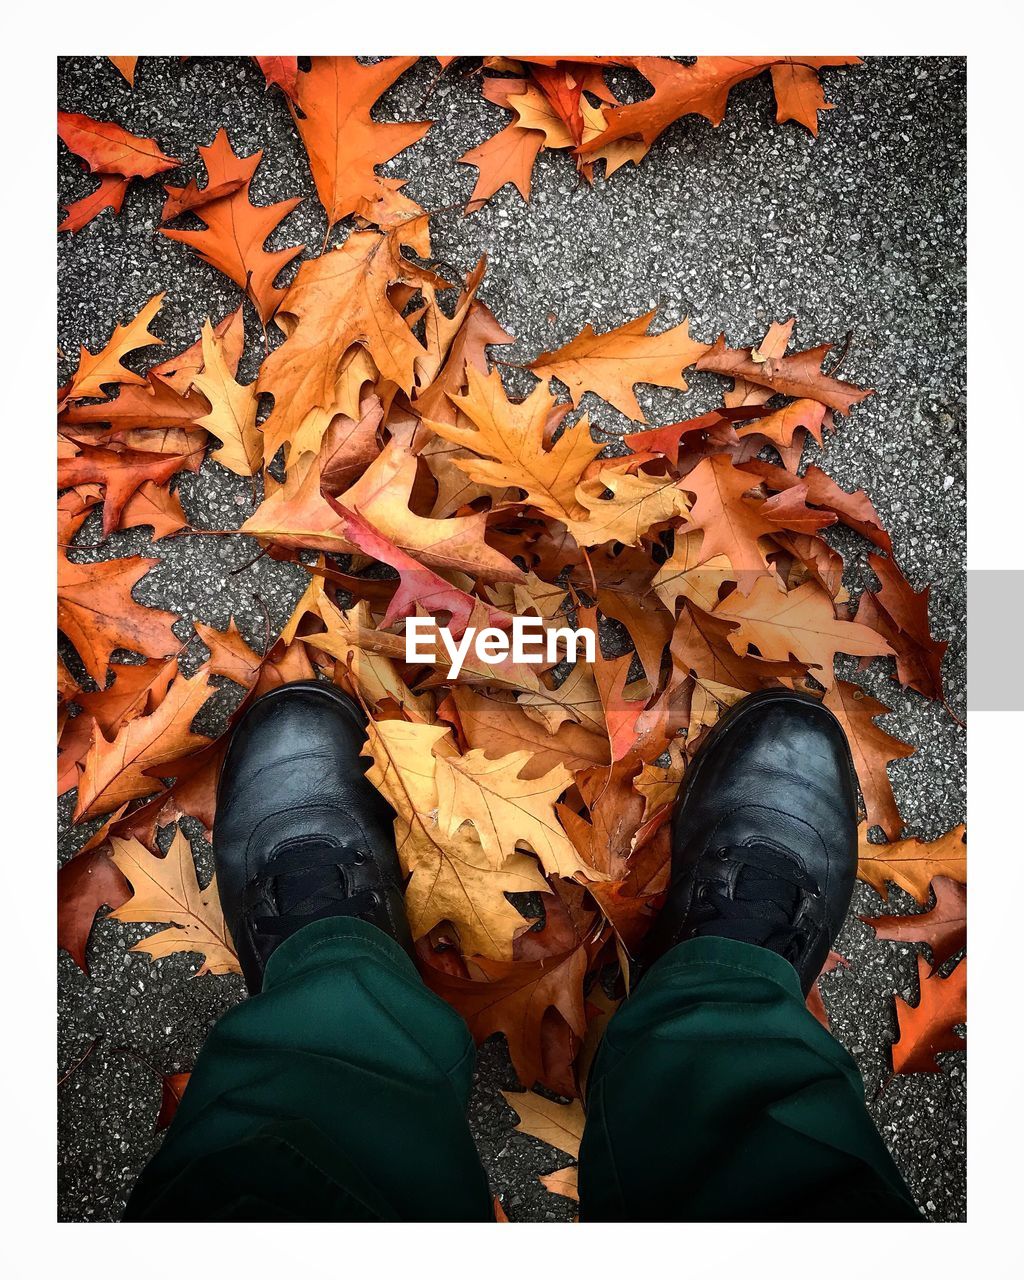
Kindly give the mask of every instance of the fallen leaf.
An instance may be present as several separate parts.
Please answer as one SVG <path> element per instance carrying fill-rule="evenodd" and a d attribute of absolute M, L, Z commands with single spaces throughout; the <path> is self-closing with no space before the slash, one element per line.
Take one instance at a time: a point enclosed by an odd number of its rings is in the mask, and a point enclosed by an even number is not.
<path fill-rule="evenodd" d="M 280 271 L 302 251 L 302 245 L 269 251 L 263 247 L 269 236 L 301 201 L 299 196 L 266 206 L 253 205 L 250 196 L 251 182 L 262 157 L 262 150 L 243 158 L 234 153 L 226 131 L 222 127 L 209 146 L 198 148 L 208 175 L 208 190 L 218 190 L 237 181 L 239 185 L 229 193 L 203 203 L 194 210 L 205 225 L 202 230 L 182 230 L 160 227 L 160 234 L 194 249 L 202 260 L 223 273 L 243 290 L 252 302 L 265 326 L 278 308 L 289 290 L 273 284 Z M 182 189 L 166 187 L 169 196 L 180 196 Z"/>
<path fill-rule="evenodd" d="M 748 595 L 736 589 L 718 604 L 714 614 L 727 622 L 740 624 L 729 635 L 729 642 L 737 653 L 745 654 L 752 645 L 762 657 L 770 661 L 783 661 L 792 657 L 813 667 L 817 678 L 828 687 L 832 684 L 834 656 L 837 652 L 865 656 L 889 654 L 891 648 L 877 633 L 865 626 L 838 618 L 831 598 L 817 583 L 810 581 L 787 593 L 772 576 L 757 577 Z"/>
<path fill-rule="evenodd" d="M 404 123 L 380 123 L 371 118 L 371 109 L 379 97 L 416 61 L 416 57 L 388 58 L 370 65 L 361 64 L 355 57 L 321 57 L 312 57 L 310 71 L 299 74 L 294 104 L 289 103 L 295 123 L 306 149 L 319 199 L 326 212 L 329 227 L 354 212 L 366 216 L 373 201 L 382 195 L 382 182 L 375 170 L 423 136 L 430 127 L 430 122 Z"/>
<path fill-rule="evenodd" d="M 940 966 L 966 946 L 966 886 L 943 876 L 937 876 L 932 882 L 931 887 L 935 895 L 935 903 L 927 912 L 913 914 L 860 917 L 863 921 L 874 929 L 876 937 L 883 940 L 910 943 L 922 943 L 928 946 L 932 953 L 934 969 Z"/>
<path fill-rule="evenodd" d="M 297 56 L 256 56 L 255 60 L 263 73 L 268 86 L 278 85 L 292 103 L 296 100 L 299 72 Z"/>
<path fill-rule="evenodd" d="M 135 176 L 145 178 L 177 167 L 180 161 L 163 153 L 153 139 L 133 135 L 115 123 L 94 120 L 85 115 L 58 111 L 57 134 L 73 153 L 85 161 L 91 172 L 121 175 L 127 178 Z"/>
<path fill-rule="evenodd" d="M 158 561 L 138 557 L 82 564 L 71 563 L 63 551 L 58 551 L 58 626 L 75 648 L 88 673 L 101 687 L 105 685 L 107 668 L 113 651 L 121 647 L 153 658 L 167 657 L 181 646 L 170 627 L 177 616 L 165 610 L 141 606 L 132 597 L 132 589 Z"/>
<path fill-rule="evenodd" d="M 587 514 L 576 495 L 577 486 L 602 447 L 592 439 L 586 418 L 567 428 L 549 449 L 544 448 L 545 427 L 552 409 L 550 389 L 542 382 L 523 403 L 514 403 L 506 396 L 499 372 L 494 370 L 486 377 L 474 367 L 467 368 L 468 391 L 450 398 L 465 421 L 454 424 L 430 420 L 427 425 L 438 435 L 480 456 L 454 462 L 474 481 L 498 487 L 523 489 L 530 503 L 553 518 L 566 522 Z"/>
<path fill-rule="evenodd" d="M 169 926 L 158 933 L 146 936 L 129 949 L 159 959 L 178 952 L 195 952 L 205 957 L 196 975 L 234 973 L 241 971 L 229 937 L 220 906 L 214 877 L 205 889 L 200 889 L 189 843 L 178 829 L 166 857 L 155 857 L 137 840 L 111 837 L 112 857 L 118 869 L 131 884 L 133 896 L 111 913 L 111 917 L 123 922 L 164 924 Z"/>
<path fill-rule="evenodd" d="M 145 378 L 125 368 L 121 361 L 130 352 L 151 345 L 162 345 L 162 341 L 148 331 L 161 306 L 165 295 L 161 292 L 152 298 L 128 325 L 117 325 L 111 339 L 101 351 L 94 355 L 82 345 L 78 367 L 66 395 L 70 399 L 92 398 L 102 395 L 104 385 L 146 385 Z"/>
<path fill-rule="evenodd" d="M 515 854 L 496 868 L 473 832 L 464 829 L 448 836 L 438 821 L 437 750 L 442 738 L 452 752 L 448 728 L 395 721 L 370 722 L 366 754 L 373 760 L 368 776 L 394 809 L 397 846 L 403 869 L 412 875 L 406 889 L 406 908 L 414 938 L 422 936 L 440 922 L 449 921 L 458 930 L 464 951 L 510 960 L 513 938 L 528 924 L 504 895 L 508 892 L 547 891 L 547 884 L 536 863 L 525 855 Z"/>
<path fill-rule="evenodd" d="M 939 876 L 961 884 L 966 883 L 966 828 L 961 824 L 932 842 L 909 838 L 886 844 L 870 843 L 867 838 L 868 824 L 861 824 L 857 877 L 870 884 L 883 898 L 887 892 L 887 880 L 892 882 L 923 904 L 929 900 L 931 882 Z"/>
<path fill-rule="evenodd" d="M 944 698 L 941 666 L 948 642 L 935 640 L 931 633 L 929 617 L 930 588 L 915 592 L 895 562 L 879 555 L 870 555 L 867 560 L 882 584 L 879 592 L 864 591 L 858 606 L 857 621 L 873 628 L 886 638 L 896 654 L 897 677 L 902 685 L 911 687 L 926 696 L 940 701 Z"/>
<path fill-rule="evenodd" d="M 205 736 L 191 732 L 191 723 L 210 693 L 208 672 L 202 669 L 190 678 L 178 677 L 171 685 L 154 713 L 126 722 L 111 741 L 96 730 L 86 759 L 75 812 L 75 822 L 109 811 L 128 801 L 162 789 L 152 771 L 163 768 L 165 774 L 173 773 L 170 764 L 208 742 Z"/>
<path fill-rule="evenodd" d="M 966 959 L 961 960 L 946 979 L 936 974 L 930 976 L 927 960 L 918 956 L 919 1000 L 913 1007 L 897 995 L 896 1008 L 899 1034 L 891 1049 L 894 1074 L 917 1072 L 937 1072 L 941 1070 L 935 1054 L 963 1048 L 963 1037 L 954 1029 L 957 1025 L 965 1023 L 967 986 Z"/>
<path fill-rule="evenodd" d="M 95 849 L 75 856 L 60 869 L 57 876 L 57 944 L 68 952 L 80 969 L 87 973 L 86 949 L 97 911 L 104 905 L 113 908 L 121 906 L 130 896 L 130 889 L 123 875 L 104 850 Z"/>
<path fill-rule="evenodd" d="M 868 827 L 878 825 L 891 841 L 899 835 L 903 825 L 887 771 L 888 764 L 895 760 L 904 759 L 914 754 L 914 747 L 894 737 L 874 723 L 876 717 L 886 713 L 890 709 L 852 682 L 837 680 L 825 691 L 824 704 L 837 718 L 847 738 L 864 801 Z"/>
<path fill-rule="evenodd" d="M 134 87 L 134 79 L 138 57 L 136 56 L 108 56 L 108 60 L 114 65 L 130 86 Z"/>
<path fill-rule="evenodd" d="M 161 1103 L 154 1129 L 158 1132 L 168 1127 L 176 1114 L 179 1103 L 190 1078 L 191 1071 L 161 1075 Z"/>
<path fill-rule="evenodd" d="M 762 362 L 755 361 L 749 348 L 731 349 L 726 346 L 724 337 L 720 336 L 709 350 L 697 360 L 696 367 L 764 387 L 771 392 L 818 401 L 839 414 L 848 414 L 852 406 L 869 396 L 872 391 L 829 377 L 821 372 L 821 363 L 832 347 L 827 344 L 794 354 Z"/>
<path fill-rule="evenodd" d="M 194 387 L 210 401 L 211 412 L 196 420 L 198 425 L 203 426 L 221 441 L 221 446 L 213 452 L 216 460 L 239 476 L 254 476 L 261 468 L 263 459 L 263 438 L 256 425 L 257 401 L 254 385 L 244 386 L 235 381 L 225 357 L 223 340 L 218 338 L 207 320 L 202 332 L 203 370 L 192 378 Z"/>
<path fill-rule="evenodd" d="M 115 215 L 120 213 L 124 198 L 131 180 L 115 174 L 113 175 L 101 175 L 99 184 L 92 192 L 76 201 L 64 205 L 67 215 L 57 228 L 59 232 L 74 232 L 80 230 L 105 209 L 110 208 Z"/>
<path fill-rule="evenodd" d="M 655 314 L 653 310 L 607 333 L 597 334 L 589 324 L 566 346 L 536 357 L 527 367 L 543 378 L 556 377 L 568 387 L 574 405 L 578 406 L 583 393 L 592 392 L 632 419 L 643 422 L 645 418 L 632 389 L 635 383 L 643 383 L 686 391 L 687 385 L 682 372 L 708 350 L 707 345 L 693 340 L 689 334 L 689 321 L 654 335 L 647 333 Z"/>
<path fill-rule="evenodd" d="M 585 1120 L 585 1115 L 582 1106 L 577 1100 L 566 1104 L 552 1101 L 536 1093 L 510 1093 L 503 1090 L 502 1095 L 520 1118 L 516 1129 L 578 1159 Z"/>
<path fill-rule="evenodd" d="M 539 1180 L 549 1193 L 562 1196 L 575 1201 L 579 1201 L 578 1178 L 578 1170 L 576 1166 L 569 1166 L 544 1175 L 539 1175 Z"/>

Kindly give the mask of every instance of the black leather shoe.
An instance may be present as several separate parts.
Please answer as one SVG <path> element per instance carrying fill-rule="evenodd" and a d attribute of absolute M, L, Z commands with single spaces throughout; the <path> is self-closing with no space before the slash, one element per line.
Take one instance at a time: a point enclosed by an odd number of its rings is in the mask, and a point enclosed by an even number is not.
<path fill-rule="evenodd" d="M 365 720 L 356 702 L 335 687 L 315 680 L 286 684 L 256 700 L 235 728 L 220 775 L 213 841 L 220 900 L 249 991 L 260 991 L 267 959 L 283 939 L 311 921 L 330 916 L 358 916 L 381 928 L 411 952 L 412 944 L 403 905 L 402 876 L 396 851 L 391 808 L 364 775 L 369 762 L 360 754 L 365 742 Z"/>
<path fill-rule="evenodd" d="M 672 829 L 672 874 L 665 905 L 651 933 L 644 958 L 648 964 L 678 942 L 701 936 L 729 937 L 773 950 L 794 964 L 806 995 L 817 977 L 849 908 L 857 864 L 857 783 L 849 748 L 839 721 L 815 697 L 783 688 L 756 693 L 730 709 L 708 733 L 685 775 L 675 807 Z"/>

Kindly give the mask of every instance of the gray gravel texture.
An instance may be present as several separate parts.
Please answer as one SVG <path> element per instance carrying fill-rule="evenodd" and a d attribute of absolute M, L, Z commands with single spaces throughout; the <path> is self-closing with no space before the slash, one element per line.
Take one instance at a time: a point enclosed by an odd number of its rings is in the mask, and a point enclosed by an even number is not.
<path fill-rule="evenodd" d="M 891 530 L 897 557 L 915 586 L 933 583 L 934 631 L 951 642 L 944 669 L 952 708 L 965 711 L 965 65 L 962 59 L 871 59 L 863 67 L 824 73 L 827 96 L 838 105 L 823 117 L 817 142 L 796 124 L 777 125 L 767 77 L 737 87 L 720 129 L 692 116 L 667 130 L 643 163 L 586 187 L 562 153 L 541 154 L 529 205 L 508 187 L 472 217 L 450 208 L 468 198 L 476 172 L 455 159 L 503 125 L 505 114 L 480 98 L 476 82 L 455 74 L 436 84 L 436 62 L 423 60 L 399 82 L 376 112 L 381 119 L 437 119 L 432 131 L 386 170 L 409 180 L 408 194 L 432 210 L 435 259 L 465 273 L 485 251 L 490 265 L 481 295 L 519 342 L 501 353 L 516 362 L 569 340 L 587 321 L 605 330 L 657 305 L 661 327 L 691 316 L 694 335 L 709 342 L 722 330 L 733 345 L 757 341 L 771 321 L 796 314 L 799 347 L 854 337 L 843 375 L 877 389 L 827 443 L 824 466 L 842 486 L 866 488 Z M 138 1171 L 160 1142 L 153 1129 L 161 1090 L 157 1072 L 189 1069 L 216 1018 L 244 995 L 235 977 L 191 979 L 197 964 L 184 954 L 156 963 L 126 950 L 146 929 L 101 920 L 94 931 L 88 976 L 59 953 L 59 1073 L 66 1073 L 95 1039 L 95 1050 L 59 1089 L 59 1215 L 62 1220 L 116 1220 Z M 253 188 L 256 201 L 308 197 L 273 236 L 270 247 L 305 242 L 316 253 L 325 228 L 301 144 L 282 100 L 249 59 L 141 59 L 134 91 L 104 59 L 70 58 L 60 61 L 58 104 L 154 137 L 190 177 L 201 173 L 196 150 L 225 125 L 238 152 L 265 151 Z M 945 1054 L 939 1073 L 889 1080 L 888 1051 L 896 1029 L 892 993 L 916 996 L 914 950 L 877 941 L 855 914 L 876 914 L 885 903 L 861 884 L 838 947 L 852 963 L 823 981 L 834 1032 L 861 1065 L 872 1115 L 926 1215 L 936 1221 L 965 1217 L 965 1054 Z M 120 217 L 108 213 L 59 243 L 59 343 L 65 353 L 99 346 L 156 291 L 168 290 L 155 330 L 173 352 L 194 341 L 206 316 L 218 320 L 239 302 L 238 290 L 184 247 L 155 234 L 162 197 L 159 180 L 133 184 Z M 137 595 L 180 613 L 183 640 L 194 617 L 222 628 L 232 614 L 252 640 L 263 635 L 262 596 L 275 626 L 284 622 L 299 589 L 300 571 L 264 559 L 232 576 L 254 553 L 248 539 L 184 538 L 150 548 L 145 532 L 131 531 L 92 556 L 145 552 L 161 559 Z M 909 833 L 932 838 L 965 817 L 965 734 L 944 711 L 895 685 L 884 660 L 857 678 L 894 708 L 886 728 L 918 746 L 917 755 L 890 770 Z M 470 1119 L 493 1184 L 513 1220 L 569 1220 L 575 1206 L 544 1191 L 535 1176 L 566 1163 L 559 1153 L 513 1130 L 514 1117 L 497 1090 L 517 1088 L 502 1041 L 491 1041 L 480 1054 Z M 181 498 L 194 527 L 234 528 L 253 510 L 250 484 L 211 463 L 180 481 Z M 638 394 L 652 424 L 694 415 L 718 402 L 720 380 L 696 374 L 689 395 L 643 387 Z M 836 543 L 848 558 L 851 591 L 870 583 L 863 543 L 841 532 Z M 92 185 L 62 146 L 58 164 L 60 197 L 79 198 Z M 630 425 L 601 401 L 583 405 L 610 440 Z M 83 839 L 69 829 L 70 797 L 59 810 L 59 856 L 66 860 Z M 242 379 L 254 377 L 258 362 L 257 327 L 251 314 Z M 190 829 L 202 877 L 211 871 L 209 847 Z M 913 909 L 913 903 L 894 889 L 889 910 Z M 134 361 L 140 369 L 160 358 L 152 348 Z M 95 543 L 99 533 L 87 526 L 79 540 Z"/>

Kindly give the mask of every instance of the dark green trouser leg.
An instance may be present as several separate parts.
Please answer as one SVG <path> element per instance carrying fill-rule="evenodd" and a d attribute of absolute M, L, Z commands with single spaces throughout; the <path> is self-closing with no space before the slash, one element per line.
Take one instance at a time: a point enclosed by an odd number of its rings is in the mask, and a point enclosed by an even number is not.
<path fill-rule="evenodd" d="M 141 1176 L 127 1207 L 125 1220 L 448 1221 L 493 1219 L 491 1194 L 465 1116 L 474 1059 L 472 1040 L 462 1019 L 424 986 L 410 960 L 387 936 L 361 920 L 345 918 L 314 922 L 283 943 L 268 966 L 264 991 L 226 1014 L 210 1034 L 162 1148 Z"/>
<path fill-rule="evenodd" d="M 680 944 L 659 960 L 612 1019 L 589 1078 L 588 1116 L 579 1160 L 582 1221 L 845 1220 L 909 1220 L 920 1216 L 865 1108 L 861 1078 L 848 1054 L 805 1009 L 795 973 L 783 959 L 760 948 L 726 939 L 704 938 Z"/>

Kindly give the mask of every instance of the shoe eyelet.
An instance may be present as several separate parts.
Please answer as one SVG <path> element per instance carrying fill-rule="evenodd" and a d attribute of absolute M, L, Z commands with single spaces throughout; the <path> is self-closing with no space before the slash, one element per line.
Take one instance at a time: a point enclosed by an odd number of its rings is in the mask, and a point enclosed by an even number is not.
<path fill-rule="evenodd" d="M 380 910 L 384 905 L 383 900 L 380 894 L 377 890 L 372 890 L 370 895 L 371 899 L 371 910 Z"/>
<path fill-rule="evenodd" d="M 359 866 L 365 865 L 368 860 L 364 851 L 360 850 L 357 850 L 353 852 L 352 865 Z"/>
<path fill-rule="evenodd" d="M 708 886 L 706 882 L 700 882 L 697 887 L 695 895 L 695 900 L 700 903 L 705 903 L 708 899 Z"/>

